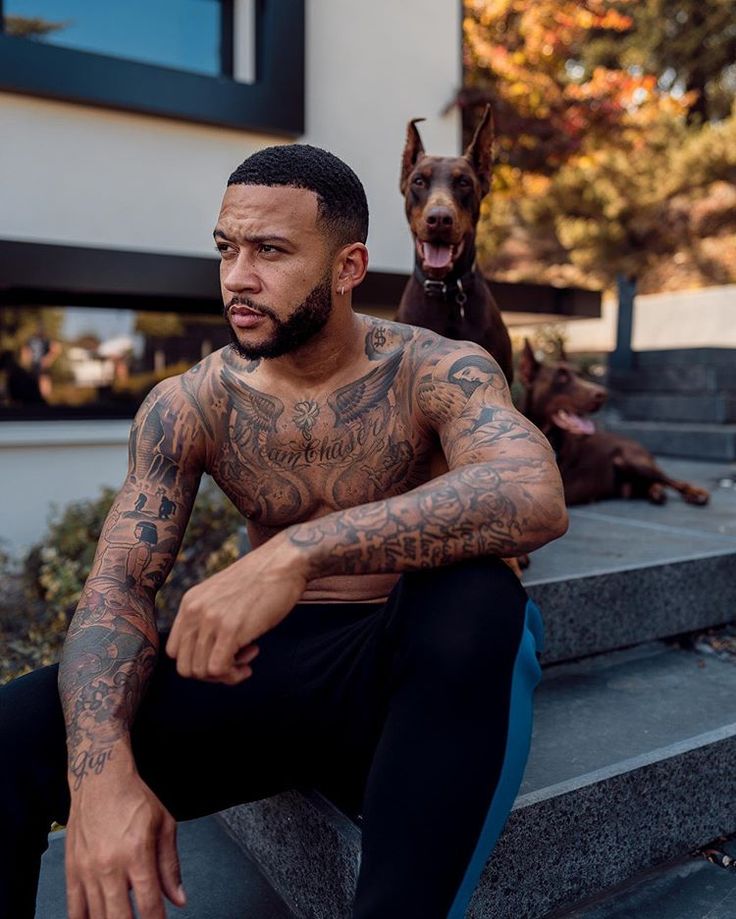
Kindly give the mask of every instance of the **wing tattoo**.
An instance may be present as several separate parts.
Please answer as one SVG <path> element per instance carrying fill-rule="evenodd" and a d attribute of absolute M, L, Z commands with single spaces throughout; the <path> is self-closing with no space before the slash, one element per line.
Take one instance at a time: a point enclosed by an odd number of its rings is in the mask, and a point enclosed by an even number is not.
<path fill-rule="evenodd" d="M 364 414 L 384 401 L 396 377 L 403 358 L 403 351 L 398 351 L 376 368 L 360 379 L 341 388 L 328 397 L 328 402 L 336 417 L 336 427 L 343 427 L 357 420 Z"/>
<path fill-rule="evenodd" d="M 247 385 L 241 380 L 224 365 L 221 370 L 221 382 L 229 393 L 231 406 L 234 410 L 240 423 L 247 423 L 250 429 L 255 433 L 275 433 L 277 421 L 284 410 L 284 404 L 277 398 L 266 394 Z"/>

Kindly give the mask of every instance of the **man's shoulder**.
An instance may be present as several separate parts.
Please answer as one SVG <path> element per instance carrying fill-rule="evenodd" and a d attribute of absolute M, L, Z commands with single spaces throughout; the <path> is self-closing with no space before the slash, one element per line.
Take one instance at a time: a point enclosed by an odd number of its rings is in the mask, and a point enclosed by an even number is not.
<path fill-rule="evenodd" d="M 425 363 L 429 366 L 438 362 L 468 357 L 495 363 L 494 359 L 479 345 L 474 342 L 450 339 L 440 335 L 426 328 L 365 315 L 366 333 L 366 352 L 369 357 L 377 358 L 401 349 L 420 363 Z"/>

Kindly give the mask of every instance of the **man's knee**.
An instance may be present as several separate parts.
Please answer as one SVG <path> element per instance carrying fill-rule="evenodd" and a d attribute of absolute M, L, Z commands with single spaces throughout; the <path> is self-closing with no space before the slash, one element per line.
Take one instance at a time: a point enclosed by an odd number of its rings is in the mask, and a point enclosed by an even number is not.
<path fill-rule="evenodd" d="M 487 683 L 489 670 L 510 672 L 520 644 L 524 627 L 527 596 L 516 577 L 505 564 L 497 560 L 483 558 L 426 572 L 417 572 L 407 577 L 405 601 L 410 604 L 409 659 L 448 686 L 466 687 L 471 691 Z"/>

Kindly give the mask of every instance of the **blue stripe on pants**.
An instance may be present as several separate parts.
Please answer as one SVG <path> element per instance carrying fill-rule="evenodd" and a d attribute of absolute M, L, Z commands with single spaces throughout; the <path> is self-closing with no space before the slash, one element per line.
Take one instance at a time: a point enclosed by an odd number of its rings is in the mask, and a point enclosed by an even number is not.
<path fill-rule="evenodd" d="M 454 901 L 447 915 L 447 919 L 463 919 L 472 895 L 478 883 L 482 871 L 496 843 L 512 807 L 520 786 L 528 756 L 532 731 L 533 693 L 541 677 L 541 670 L 535 654 L 543 648 L 543 624 L 540 611 L 532 599 L 526 603 L 524 628 L 513 671 L 506 751 L 498 784 L 472 857 Z"/>

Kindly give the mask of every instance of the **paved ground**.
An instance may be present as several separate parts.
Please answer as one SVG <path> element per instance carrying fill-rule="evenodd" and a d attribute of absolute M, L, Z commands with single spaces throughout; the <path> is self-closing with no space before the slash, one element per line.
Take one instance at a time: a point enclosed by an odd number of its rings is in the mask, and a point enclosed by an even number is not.
<path fill-rule="evenodd" d="M 188 906 L 180 910 L 167 905 L 167 915 L 179 919 L 293 919 L 292 915 L 273 891 L 259 870 L 230 837 L 219 821 L 213 817 L 179 824 L 178 843 L 184 884 L 188 897 Z M 44 857 L 37 903 L 37 919 L 66 919 L 64 868 L 64 832 L 52 834 L 49 849 Z"/>
<path fill-rule="evenodd" d="M 643 500 L 609 500 L 570 509 L 570 528 L 565 537 L 533 553 L 531 565 L 524 577 L 524 583 L 529 584 L 554 578 L 588 575 L 641 565 L 658 563 L 734 550 L 736 543 L 736 463 L 710 462 L 663 458 L 659 462 L 669 475 L 711 490 L 711 503 L 704 507 L 688 505 L 673 491 L 664 506 L 657 506 Z"/>

